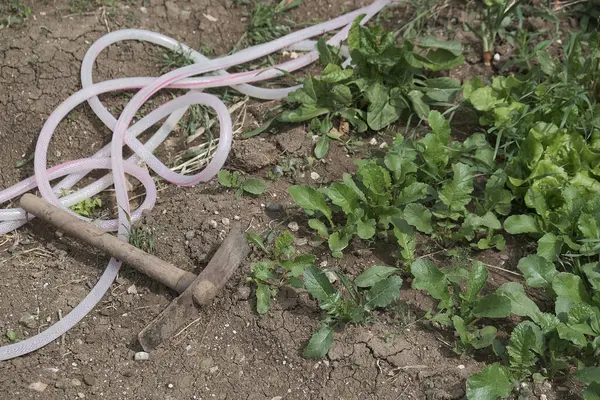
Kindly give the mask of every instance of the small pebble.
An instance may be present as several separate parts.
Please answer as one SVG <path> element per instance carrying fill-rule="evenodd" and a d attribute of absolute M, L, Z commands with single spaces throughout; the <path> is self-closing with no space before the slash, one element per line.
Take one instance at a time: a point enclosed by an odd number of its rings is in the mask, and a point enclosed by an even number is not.
<path fill-rule="evenodd" d="M 61 238 L 64 236 L 63 232 L 59 231 L 55 231 L 55 234 L 56 238 L 60 239 Z"/>
<path fill-rule="evenodd" d="M 242 218 L 240 216 L 236 215 L 234 216 L 234 220 L 238 221 Z"/>
<path fill-rule="evenodd" d="M 283 205 L 276 203 L 271 203 L 267 205 L 266 204 L 265 210 L 269 212 L 278 213 L 285 211 Z"/>
<path fill-rule="evenodd" d="M 71 385 L 75 387 L 81 386 L 82 383 L 81 382 L 79 379 L 72 379 L 71 381 Z"/>
<path fill-rule="evenodd" d="M 188 240 L 192 240 L 195 236 L 195 232 L 192 230 L 185 232 L 185 238 Z"/>
<path fill-rule="evenodd" d="M 370 145 L 375 146 L 379 143 L 377 141 L 376 138 L 372 138 L 369 142 Z"/>
<path fill-rule="evenodd" d="M 226 226 L 230 225 L 230 219 L 228 218 L 223 218 L 221 222 L 222 222 L 222 224 Z"/>
<path fill-rule="evenodd" d="M 140 10 L 143 14 L 147 14 L 148 13 L 148 9 L 145 7 L 140 7 Z"/>
<path fill-rule="evenodd" d="M 85 394 L 81 392 L 80 391 L 77 395 L 80 399 L 84 399 L 85 398 Z"/>
<path fill-rule="evenodd" d="M 210 373 L 214 373 L 218 371 L 219 367 L 218 366 L 214 366 L 209 369 Z"/>
<path fill-rule="evenodd" d="M 135 360 L 138 361 L 144 361 L 149 359 L 149 353 L 145 352 L 137 352 L 134 357 Z"/>
<path fill-rule="evenodd" d="M 328 264 L 327 260 L 325 260 L 321 262 L 320 265 L 321 268 L 325 268 Z"/>
<path fill-rule="evenodd" d="M 298 238 L 293 242 L 298 246 L 306 246 L 308 243 L 308 239 L 306 238 Z"/>
<path fill-rule="evenodd" d="M 465 365 L 461 365 L 463 364 L 457 366 L 457 368 L 461 370 L 465 369 Z"/>
<path fill-rule="evenodd" d="M 94 376 L 90 375 L 84 375 L 83 377 L 83 381 L 86 385 L 90 386 L 94 386 L 96 384 L 97 380 Z"/>
<path fill-rule="evenodd" d="M 135 284 L 133 284 L 127 288 L 127 293 L 130 294 L 138 294 L 137 288 L 136 288 Z"/>
<path fill-rule="evenodd" d="M 36 381 L 38 382 L 31 383 L 28 388 L 37 392 L 42 392 L 46 389 L 48 385 L 40 381 Z"/>
<path fill-rule="evenodd" d="M 299 226 L 297 222 L 293 221 L 288 224 L 288 228 L 293 232 L 297 232 L 299 230 Z"/>
<path fill-rule="evenodd" d="M 493 57 L 494 61 L 498 62 L 499 60 L 500 62 L 501 57 L 499 53 L 495 53 Z"/>
<path fill-rule="evenodd" d="M 170 383 L 166 386 L 170 389 L 171 389 L 175 386 L 171 383 Z"/>
<path fill-rule="evenodd" d="M 210 220 L 208 223 L 208 225 L 212 228 L 216 229 L 218 225 L 216 221 L 214 220 Z"/>
<path fill-rule="evenodd" d="M 19 319 L 19 323 L 27 328 L 32 329 L 36 327 L 37 325 L 35 318 L 35 316 L 29 314 L 25 314 Z"/>
<path fill-rule="evenodd" d="M 242 286 L 237 288 L 237 298 L 240 300 L 247 300 L 250 298 L 251 292 L 250 288 L 247 286 Z"/>
<path fill-rule="evenodd" d="M 540 400 L 547 400 L 547 395 L 543 394 L 540 395 Z"/>
<path fill-rule="evenodd" d="M 507 261 L 510 258 L 508 254 L 500 254 L 500 256 L 499 256 L 501 260 Z"/>
<path fill-rule="evenodd" d="M 337 281 L 337 276 L 334 272 L 330 271 L 326 271 L 325 274 L 330 282 L 331 283 L 333 284 L 334 283 Z"/>
<path fill-rule="evenodd" d="M 321 177 L 320 176 L 317 172 L 311 172 L 310 175 L 311 179 L 313 180 L 317 180 Z"/>

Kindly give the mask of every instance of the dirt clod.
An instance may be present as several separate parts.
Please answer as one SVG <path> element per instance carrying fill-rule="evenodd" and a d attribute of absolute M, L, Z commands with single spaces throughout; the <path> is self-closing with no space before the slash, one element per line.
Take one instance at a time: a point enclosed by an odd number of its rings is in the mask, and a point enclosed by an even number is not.
<path fill-rule="evenodd" d="M 29 385 L 29 389 L 33 390 L 37 392 L 42 392 L 46 389 L 48 385 L 40 381 L 38 381 Z"/>
<path fill-rule="evenodd" d="M 280 153 L 272 143 L 256 138 L 251 138 L 251 139 L 235 142 L 231 151 L 230 158 L 234 166 L 246 172 L 254 172 L 273 164 L 277 160 L 280 155 Z"/>

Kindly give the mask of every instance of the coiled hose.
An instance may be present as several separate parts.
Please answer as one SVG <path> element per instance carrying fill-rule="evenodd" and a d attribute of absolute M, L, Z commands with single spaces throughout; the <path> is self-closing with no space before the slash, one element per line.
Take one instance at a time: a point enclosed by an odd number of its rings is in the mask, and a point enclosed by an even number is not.
<path fill-rule="evenodd" d="M 35 150 L 34 169 L 35 175 L 0 192 L 0 203 L 8 202 L 37 187 L 42 197 L 51 203 L 70 212 L 69 207 L 100 192 L 113 184 L 118 205 L 118 220 L 87 220 L 107 231 L 116 231 L 120 240 L 128 240 L 129 224 L 138 220 L 144 210 L 150 210 L 154 205 L 157 191 L 154 182 L 147 169 L 137 165 L 144 163 L 163 179 L 180 186 L 187 186 L 210 180 L 222 167 L 228 155 L 232 141 L 232 121 L 225 104 L 216 96 L 201 92 L 202 89 L 228 86 L 248 96 L 260 99 L 281 99 L 299 87 L 270 89 L 253 86 L 249 83 L 271 79 L 306 66 L 318 59 L 314 41 L 308 39 L 341 28 L 327 43 L 337 46 L 347 37 L 352 21 L 361 15 L 364 24 L 392 0 L 376 0 L 370 5 L 323 23 L 295 32 L 271 42 L 247 48 L 231 55 L 210 59 L 169 37 L 149 31 L 132 29 L 116 31 L 103 36 L 92 45 L 84 57 L 81 71 L 82 89 L 60 104 L 47 120 L 40 133 Z M 204 170 L 194 175 L 185 175 L 174 172 L 153 155 L 153 151 L 164 141 L 190 106 L 195 104 L 207 105 L 215 110 L 220 126 L 219 142 L 214 155 Z M 157 78 L 153 77 L 122 78 L 96 83 L 92 79 L 92 69 L 97 56 L 109 45 L 125 40 L 136 40 L 150 42 L 172 50 L 180 49 L 189 53 L 195 64 L 174 70 Z M 111 143 L 89 157 L 70 161 L 47 169 L 47 154 L 50 141 L 56 128 L 69 112 L 86 100 L 100 119 L 113 133 Z M 70 329 L 92 310 L 105 294 L 116 277 L 122 263 L 112 257 L 106 269 L 88 295 L 65 317 L 41 333 L 18 343 L 0 347 L 0 361 L 28 354 L 54 341 Z M 308 52 L 300 57 L 269 68 L 230 74 L 225 70 L 286 48 Z M 188 93 L 166 103 L 130 126 L 135 114 L 149 98 L 159 90 L 166 88 L 191 89 Z M 128 103 L 117 120 L 100 102 L 98 95 L 126 89 L 140 89 Z M 24 210 L 18 208 L 0 209 L 0 235 L 18 229 L 28 221 Z M 135 210 L 130 210 L 125 173 L 139 180 L 146 190 L 145 201 Z M 91 171 L 104 168 L 110 173 L 75 192 L 59 198 L 60 194 L 71 188 Z M 144 144 L 136 137 L 166 117 L 166 121 Z M 134 155 L 123 160 L 123 144 L 133 149 Z M 61 181 L 52 188 L 50 181 L 62 177 Z M 194 77 L 206 73 L 215 74 L 210 76 Z"/>

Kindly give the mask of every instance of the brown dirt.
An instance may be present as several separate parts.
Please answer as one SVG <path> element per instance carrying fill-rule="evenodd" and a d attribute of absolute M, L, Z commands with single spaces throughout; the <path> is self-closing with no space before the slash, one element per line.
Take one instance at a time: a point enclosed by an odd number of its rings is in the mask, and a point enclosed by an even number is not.
<path fill-rule="evenodd" d="M 100 305 L 62 339 L 32 354 L 0 364 L 0 398 L 189 399 L 463 399 L 465 378 L 483 367 L 483 362 L 455 355 L 448 345 L 453 339 L 444 332 L 433 330 L 422 319 L 425 312 L 434 306 L 431 299 L 405 286 L 399 306 L 390 312 L 375 315 L 372 325 L 347 327 L 339 333 L 328 357 L 318 362 L 303 359 L 300 353 L 321 315 L 306 294 L 282 290 L 269 315 L 260 318 L 254 311 L 253 291 L 246 283 L 251 261 L 261 258 L 258 252 L 249 258 L 211 307 L 206 307 L 186 330 L 151 354 L 150 361 L 134 361 L 137 333 L 173 299 L 174 293 L 125 267 Z M 32 174 L 32 164 L 17 169 L 14 165 L 33 151 L 42 123 L 60 102 L 79 89 L 79 67 L 87 47 L 110 28 L 137 27 L 162 32 L 197 48 L 209 44 L 219 55 L 227 52 L 240 38 L 245 28 L 244 16 L 248 9 L 229 0 L 151 1 L 133 1 L 108 16 L 105 7 L 70 15 L 67 0 L 34 2 L 32 16 L 22 28 L 0 30 L 0 188 L 8 186 Z M 334 143 L 326 160 L 311 167 L 301 164 L 311 150 L 311 140 L 301 127 L 287 133 L 235 144 L 231 165 L 252 176 L 265 177 L 272 165 L 293 159 L 299 162 L 295 173 L 270 183 L 268 192 L 259 198 L 237 198 L 213 182 L 190 188 L 165 187 L 154 210 L 144 221 L 156 234 L 157 255 L 191 271 L 204 266 L 228 230 L 227 222 L 239 218 L 252 230 L 282 229 L 293 219 L 303 219 L 293 210 L 272 219 L 265 214 L 265 204 L 289 204 L 286 187 L 295 182 L 313 182 L 309 172 L 318 172 L 321 184 L 355 168 L 344 147 Z M 23 339 L 57 321 L 59 309 L 65 314 L 83 298 L 103 270 L 108 258 L 35 223 L 0 240 L 0 346 L 7 343 L 3 333 L 12 328 Z M 109 141 L 110 134 L 86 106 L 80 106 L 60 126 L 50 149 L 49 163 L 78 158 Z M 109 48 L 97 61 L 96 80 L 127 76 L 152 76 L 158 74 L 160 51 L 151 45 L 125 43 Z M 290 15 L 299 23 L 332 17 L 368 1 L 308 0 Z M 358 248 L 338 267 L 353 272 L 389 259 Z M 546 386 L 533 388 L 533 395 L 546 394 L 548 399 L 569 397 L 558 396 Z M 27 388 L 36 380 L 49 384 L 42 394 Z M 18 321 L 25 315 L 35 315 L 35 323 L 25 326 Z M 485 262 L 499 264 L 498 254 L 491 253 Z M 501 261 L 505 268 L 514 268 L 514 257 Z M 323 254 L 319 262 L 340 263 Z M 116 106 L 120 101 L 113 96 L 105 101 Z M 473 68 L 481 70 L 481 64 L 472 58 Z M 462 76 L 478 74 L 471 69 Z M 309 236 L 302 229 L 296 236 Z M 207 15 L 219 19 L 212 23 Z M 132 284 L 138 293 L 130 293 Z"/>

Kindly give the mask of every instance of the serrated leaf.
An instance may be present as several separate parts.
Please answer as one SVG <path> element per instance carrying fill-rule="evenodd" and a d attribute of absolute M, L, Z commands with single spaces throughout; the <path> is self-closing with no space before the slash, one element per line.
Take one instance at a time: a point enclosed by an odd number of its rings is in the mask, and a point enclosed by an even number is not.
<path fill-rule="evenodd" d="M 414 278 L 412 284 L 412 288 L 425 291 L 434 298 L 439 300 L 446 305 L 450 300 L 450 294 L 448 286 L 448 282 L 444 273 L 438 269 L 432 261 L 425 259 L 421 259 L 412 263 L 410 270 Z"/>
<path fill-rule="evenodd" d="M 363 308 L 368 311 L 378 308 L 382 308 L 387 306 L 399 297 L 402 284 L 402 279 L 398 276 L 391 276 L 383 280 L 376 282 L 369 290 L 366 295 L 366 301 Z"/>
<path fill-rule="evenodd" d="M 257 303 L 256 308 L 257 306 L 257 312 L 262 315 L 267 313 L 270 308 L 270 295 L 271 295 L 269 286 L 265 284 L 259 282 L 258 284 L 257 282 L 256 297 Z"/>
<path fill-rule="evenodd" d="M 556 328 L 558 335 L 561 339 L 569 341 L 576 346 L 580 347 L 584 347 L 588 344 L 584 334 L 563 323 L 559 323 Z"/>
<path fill-rule="evenodd" d="M 8 342 L 15 342 L 18 340 L 18 336 L 16 332 L 12 330 L 7 330 L 5 336 L 6 334 L 6 338 L 10 341 Z"/>
<path fill-rule="evenodd" d="M 461 163 L 456 163 L 452 168 L 454 173 L 452 181 L 446 184 L 439 192 L 439 197 L 443 204 L 447 206 L 450 210 L 457 211 L 463 211 L 466 205 L 470 203 L 471 199 L 471 194 L 473 190 L 473 178 L 470 167 Z"/>
<path fill-rule="evenodd" d="M 274 263 L 270 261 L 260 261 L 262 262 L 253 263 L 251 266 L 251 270 L 253 274 L 254 278 L 261 280 L 266 280 L 275 278 L 272 271 L 274 267 Z"/>
<path fill-rule="evenodd" d="M 327 354 L 333 343 L 333 335 L 334 333 L 332 328 L 328 326 L 325 326 L 313 334 L 303 353 L 303 357 L 311 359 L 319 359 L 323 357 Z"/>
<path fill-rule="evenodd" d="M 488 366 L 480 372 L 472 375 L 467 379 L 466 394 L 468 400 L 495 400 L 499 398 L 505 398 L 509 396 L 513 388 L 510 378 L 510 374 L 507 368 L 497 363 Z"/>
<path fill-rule="evenodd" d="M 308 292 L 316 299 L 323 302 L 328 301 L 338 292 L 332 285 L 325 273 L 313 266 L 312 266 L 305 269 L 303 277 L 305 287 Z"/>
<path fill-rule="evenodd" d="M 527 215 L 512 215 L 507 218 L 504 223 L 504 228 L 508 233 L 513 234 L 534 233 L 539 232 L 539 228 L 536 220 L 533 216 Z"/>
<path fill-rule="evenodd" d="M 420 182 L 414 182 L 409 185 L 403 188 L 396 200 L 398 204 L 407 204 L 422 200 L 429 196 L 429 192 L 430 186 L 424 183 Z"/>
<path fill-rule="evenodd" d="M 322 193 L 308 186 L 291 186 L 288 190 L 296 203 L 305 210 L 316 211 L 320 212 L 329 220 L 331 225 L 333 225 L 331 208 L 328 206 Z"/>
<path fill-rule="evenodd" d="M 464 299 L 469 302 L 472 302 L 477 299 L 481 290 L 483 289 L 486 284 L 488 280 L 488 271 L 486 266 L 482 263 L 478 261 L 473 261 L 471 270 L 469 272 L 467 280 L 467 288 L 464 295 Z"/>
<path fill-rule="evenodd" d="M 391 267 L 385 266 L 373 266 L 368 269 L 355 278 L 354 282 L 356 286 L 363 288 L 367 288 L 372 286 L 376 283 L 380 281 L 385 279 L 398 271 L 398 268 Z"/>
<path fill-rule="evenodd" d="M 287 230 L 278 235 L 275 241 L 275 250 L 274 248 L 275 257 L 279 259 L 283 258 L 287 259 L 291 257 L 295 251 L 292 245 L 295 239 L 293 235 Z"/>
<path fill-rule="evenodd" d="M 505 318 L 511 314 L 511 303 L 509 299 L 503 296 L 495 294 L 491 294 L 479 298 L 475 304 L 472 311 L 474 316 L 481 318 Z"/>
<path fill-rule="evenodd" d="M 407 222 L 421 232 L 426 233 L 430 233 L 434 230 L 431 223 L 432 215 L 431 211 L 422 205 L 417 203 L 411 203 L 406 206 L 404 210 L 404 217 Z"/>
<path fill-rule="evenodd" d="M 374 163 L 370 162 L 359 167 L 357 173 L 361 178 L 363 185 L 374 194 L 382 196 L 389 194 L 389 190 L 391 186 L 391 177 L 388 170 Z"/>
<path fill-rule="evenodd" d="M 251 194 L 255 195 L 259 195 L 265 192 L 267 187 L 265 181 L 259 179 L 252 178 L 244 180 L 241 186 L 244 191 Z"/>
<path fill-rule="evenodd" d="M 549 289 L 552 285 L 552 281 L 558 272 L 553 263 L 537 255 L 529 255 L 529 256 L 522 258 L 519 262 L 517 267 L 523 274 L 526 280 L 527 285 L 534 287 L 539 287 Z"/>
<path fill-rule="evenodd" d="M 538 357 L 532 352 L 538 342 L 533 326 L 523 323 L 518 325 L 513 330 L 507 350 L 509 357 L 511 367 L 523 374 L 529 371 L 535 366 Z"/>

